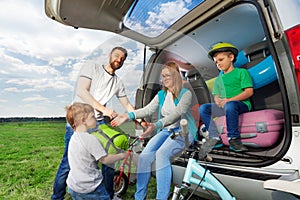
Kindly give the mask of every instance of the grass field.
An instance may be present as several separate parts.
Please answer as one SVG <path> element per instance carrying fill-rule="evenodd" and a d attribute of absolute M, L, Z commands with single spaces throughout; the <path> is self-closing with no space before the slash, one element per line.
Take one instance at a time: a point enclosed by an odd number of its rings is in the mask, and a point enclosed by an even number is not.
<path fill-rule="evenodd" d="M 0 123 L 0 167 L 0 199 L 3 200 L 9 199 L 14 200 L 31 200 L 50 199 L 54 180 L 63 153 L 64 145 L 65 122 L 14 122 L 12 123 Z M 149 185 L 148 199 L 155 199 L 155 179 L 152 178 Z M 135 185 L 133 185 L 128 188 L 126 195 L 121 198 L 123 199 L 133 199 L 133 195 L 135 191 Z M 132 131 L 133 125 L 131 124 L 125 124 L 121 127 L 127 134 L 127 131 Z M 71 199 L 67 194 L 66 199 Z"/>

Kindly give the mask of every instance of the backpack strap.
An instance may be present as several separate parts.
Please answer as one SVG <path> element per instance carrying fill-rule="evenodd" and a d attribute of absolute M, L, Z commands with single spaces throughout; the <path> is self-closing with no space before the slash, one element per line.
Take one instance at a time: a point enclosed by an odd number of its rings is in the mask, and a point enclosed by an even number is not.
<path fill-rule="evenodd" d="M 106 134 L 102 131 L 100 130 L 97 132 L 104 137 L 107 141 L 105 148 L 105 150 L 107 153 L 111 144 L 113 147 L 117 152 L 118 153 L 122 151 L 117 147 L 115 145 L 113 142 L 115 138 L 123 134 L 119 133 L 115 135 L 111 138 Z"/>

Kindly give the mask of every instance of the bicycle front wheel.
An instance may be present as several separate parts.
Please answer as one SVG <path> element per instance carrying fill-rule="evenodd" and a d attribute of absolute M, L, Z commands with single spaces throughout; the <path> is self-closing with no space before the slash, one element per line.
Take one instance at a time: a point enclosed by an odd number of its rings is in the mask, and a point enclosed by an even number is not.
<path fill-rule="evenodd" d="M 127 190 L 129 185 L 129 181 L 127 176 L 123 172 L 122 177 L 121 175 L 119 182 L 118 179 L 120 175 L 120 171 L 116 171 L 114 175 L 114 190 L 115 194 L 121 195 L 125 194 Z"/>

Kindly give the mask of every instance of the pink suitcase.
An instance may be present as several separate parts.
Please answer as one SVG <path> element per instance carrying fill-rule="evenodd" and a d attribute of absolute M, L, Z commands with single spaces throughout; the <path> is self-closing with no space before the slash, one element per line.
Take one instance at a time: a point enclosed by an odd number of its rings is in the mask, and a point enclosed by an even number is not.
<path fill-rule="evenodd" d="M 241 134 L 241 140 L 243 143 L 245 145 L 258 148 L 261 147 L 269 147 L 273 146 L 277 142 L 280 137 L 280 134 L 283 129 L 284 121 L 284 115 L 283 111 L 272 109 L 266 109 L 264 110 L 254 111 L 242 114 L 239 117 L 239 130 Z M 221 135 L 222 140 L 225 145 L 229 145 L 227 136 L 226 121 L 225 115 L 217 118 L 215 122 Z"/>

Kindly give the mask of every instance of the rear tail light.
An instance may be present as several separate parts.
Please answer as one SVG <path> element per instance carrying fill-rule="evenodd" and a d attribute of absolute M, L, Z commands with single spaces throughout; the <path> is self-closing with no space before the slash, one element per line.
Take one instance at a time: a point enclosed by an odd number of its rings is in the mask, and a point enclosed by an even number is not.
<path fill-rule="evenodd" d="M 298 25 L 288 30 L 287 29 L 286 33 L 288 40 L 294 64 L 295 71 L 298 83 L 298 88 L 300 93 L 300 25 Z"/>

